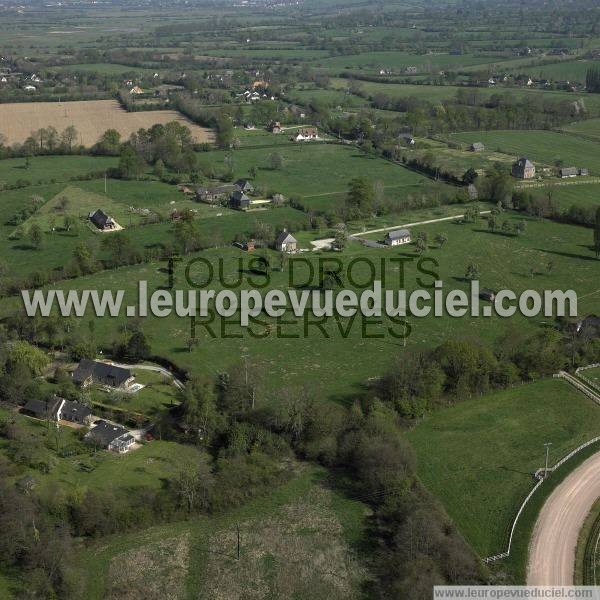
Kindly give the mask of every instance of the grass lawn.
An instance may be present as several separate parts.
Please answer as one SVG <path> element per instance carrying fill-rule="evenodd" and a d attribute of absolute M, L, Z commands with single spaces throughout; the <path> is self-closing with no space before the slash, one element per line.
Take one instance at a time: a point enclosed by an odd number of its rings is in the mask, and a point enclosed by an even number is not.
<path fill-rule="evenodd" d="M 157 489 L 162 487 L 164 479 L 172 475 L 174 469 L 184 461 L 200 452 L 194 447 L 181 445 L 175 443 L 156 440 L 124 455 L 119 455 L 102 450 L 94 452 L 94 448 L 79 441 L 77 430 L 67 427 L 61 427 L 58 437 L 55 429 L 48 429 L 45 422 L 20 415 L 15 415 L 18 424 L 30 434 L 32 442 L 40 445 L 36 455 L 41 457 L 49 466 L 48 472 L 25 468 L 15 479 L 31 474 L 37 482 L 36 491 L 40 496 L 58 494 L 82 494 L 88 489 L 106 489 L 107 485 L 112 486 L 117 493 L 124 493 L 141 486 Z M 7 442 L 0 439 L 0 452 L 5 451 Z M 57 447 L 67 451 L 65 456 L 56 452 Z"/>
<path fill-rule="evenodd" d="M 600 428 L 600 411 L 594 403 L 562 381 L 546 380 L 464 401 L 455 406 L 430 415 L 407 436 L 417 452 L 419 475 L 423 482 L 443 503 L 446 509 L 463 534 L 482 557 L 505 551 L 508 530 L 519 505 L 533 485 L 532 473 L 544 464 L 544 442 L 551 442 L 550 463 L 554 463 L 580 444 L 598 435 Z"/>
<path fill-rule="evenodd" d="M 588 167 L 591 175 L 600 174 L 600 154 L 597 143 L 570 135 L 547 131 L 539 131 L 513 131 L 471 132 L 459 133 L 452 135 L 456 140 L 468 144 L 479 141 L 484 143 L 489 150 L 495 150 L 509 154 L 515 157 L 525 156 L 534 161 L 552 165 L 558 160 L 562 160 L 564 166 L 571 166 Z"/>
<path fill-rule="evenodd" d="M 134 370 L 137 383 L 144 384 L 144 388 L 134 394 L 120 394 L 117 402 L 112 401 L 110 394 L 100 390 L 94 390 L 93 399 L 101 404 L 142 414 L 152 419 L 156 417 L 159 413 L 172 407 L 180 401 L 178 391 L 168 378 L 164 378 L 161 374 L 143 369 Z"/>
<path fill-rule="evenodd" d="M 559 205 L 561 209 L 567 209 L 572 205 L 592 207 L 600 207 L 600 184 L 596 183 L 583 183 L 584 179 L 574 180 L 577 184 L 567 185 L 557 185 L 550 188 L 540 189 L 533 188 L 531 191 L 533 195 L 543 195 L 550 189 L 552 192 L 552 199 L 558 201 Z"/>
<path fill-rule="evenodd" d="M 586 379 L 590 381 L 600 390 L 600 367 L 591 369 L 587 369 L 581 372 L 581 373 Z"/>
<path fill-rule="evenodd" d="M 86 597 L 92 600 L 104 598 L 117 589 L 145 589 L 148 594 L 155 592 L 157 597 L 191 597 L 234 598 L 243 596 L 245 591 L 252 589 L 262 597 L 307 599 L 316 597 L 343 598 L 357 597 L 366 574 L 359 564 L 355 548 L 363 537 L 365 506 L 322 487 L 325 470 L 314 466 L 302 466 L 289 482 L 274 490 L 270 494 L 229 513 L 156 527 L 140 532 L 104 538 L 101 543 L 82 548 L 78 565 L 85 573 L 87 582 Z M 239 524 L 241 547 L 240 560 L 236 558 L 236 528 Z"/>

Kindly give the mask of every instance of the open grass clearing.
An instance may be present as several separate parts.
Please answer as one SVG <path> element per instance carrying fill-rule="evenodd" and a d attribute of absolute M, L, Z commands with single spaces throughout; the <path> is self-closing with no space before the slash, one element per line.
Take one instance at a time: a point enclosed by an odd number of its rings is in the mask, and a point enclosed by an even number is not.
<path fill-rule="evenodd" d="M 438 496 L 463 534 L 482 557 L 504 551 L 510 525 L 520 504 L 533 485 L 532 473 L 545 463 L 544 442 L 551 442 L 550 463 L 554 463 L 580 444 L 598 435 L 600 428 L 600 411 L 593 402 L 562 381 L 546 380 L 460 402 L 455 406 L 428 416 L 407 436 L 417 452 L 419 476 L 428 489 Z"/>

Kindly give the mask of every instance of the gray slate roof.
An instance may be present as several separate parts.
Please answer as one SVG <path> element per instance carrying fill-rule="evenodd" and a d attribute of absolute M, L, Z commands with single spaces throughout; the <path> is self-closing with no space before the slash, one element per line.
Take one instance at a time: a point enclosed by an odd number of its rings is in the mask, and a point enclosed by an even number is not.
<path fill-rule="evenodd" d="M 83 383 L 91 376 L 94 382 L 113 387 L 118 387 L 122 385 L 133 376 L 131 370 L 87 359 L 82 359 L 73 374 L 74 381 L 78 383 Z"/>
<path fill-rule="evenodd" d="M 90 408 L 80 403 L 65 400 L 61 410 L 61 418 L 68 421 L 75 422 L 81 422 L 93 414 Z"/>
<path fill-rule="evenodd" d="M 104 420 L 96 421 L 96 425 L 89 431 L 88 436 L 89 438 L 102 445 L 107 447 L 113 441 L 123 436 L 130 436 L 128 430 L 118 425 L 110 423 Z"/>
<path fill-rule="evenodd" d="M 56 411 L 61 401 L 59 398 L 53 398 L 47 402 L 43 400 L 35 399 L 31 399 L 24 405 L 23 410 L 33 414 L 39 418 L 54 418 L 56 415 Z"/>
<path fill-rule="evenodd" d="M 408 237 L 411 235 L 409 230 L 407 229 L 397 229 L 399 230 L 388 231 L 387 235 L 389 239 L 400 239 Z"/>
<path fill-rule="evenodd" d="M 89 214 L 89 218 L 96 227 L 103 229 L 108 225 L 113 223 L 113 219 L 109 216 L 104 213 L 101 209 L 99 209 Z"/>

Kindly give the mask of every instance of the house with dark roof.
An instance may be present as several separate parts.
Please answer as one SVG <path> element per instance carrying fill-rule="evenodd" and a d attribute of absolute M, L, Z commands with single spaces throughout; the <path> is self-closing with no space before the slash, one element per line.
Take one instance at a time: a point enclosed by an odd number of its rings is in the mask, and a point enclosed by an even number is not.
<path fill-rule="evenodd" d="M 250 206 L 251 201 L 250 197 L 240 190 L 235 190 L 230 196 L 230 207 L 237 210 L 247 210 Z"/>
<path fill-rule="evenodd" d="M 85 438 L 88 442 L 114 452 L 120 453 L 124 453 L 131 449 L 135 441 L 134 437 L 130 434 L 128 430 L 123 427 L 104 420 L 101 420 L 96 422 L 93 428 L 86 434 Z"/>
<path fill-rule="evenodd" d="M 74 382 L 83 387 L 87 387 L 93 383 L 106 386 L 113 388 L 127 388 L 132 384 L 135 378 L 131 370 L 113 365 L 87 359 L 82 359 L 72 375 Z"/>
<path fill-rule="evenodd" d="M 278 236 L 275 241 L 275 249 L 281 252 L 292 253 L 296 252 L 298 249 L 298 243 L 296 239 L 285 228 Z"/>
<path fill-rule="evenodd" d="M 96 211 L 89 213 L 88 217 L 91 222 L 99 229 L 103 231 L 116 229 L 116 225 L 113 219 L 102 211 L 101 209 L 97 209 Z"/>
<path fill-rule="evenodd" d="M 517 178 L 524 179 L 532 179 L 535 175 L 535 167 L 529 159 L 522 157 L 515 162 L 512 166 L 512 175 Z"/>
<path fill-rule="evenodd" d="M 57 419 L 83 425 L 87 425 L 92 417 L 92 412 L 90 408 L 83 404 L 73 401 L 63 400 L 57 412 Z"/>
<path fill-rule="evenodd" d="M 64 401 L 56 396 L 48 400 L 31 399 L 21 408 L 22 412 L 28 415 L 39 419 L 50 420 L 59 420 L 57 415 L 60 405 Z"/>
<path fill-rule="evenodd" d="M 237 189 L 238 190 L 244 193 L 252 193 L 254 192 L 254 188 L 252 184 L 249 180 L 245 179 L 239 179 L 234 184 Z"/>
<path fill-rule="evenodd" d="M 400 245 L 407 244 L 411 242 L 411 235 L 409 229 L 399 229 L 397 230 L 389 231 L 384 239 L 384 243 L 389 246 L 395 246 Z"/>

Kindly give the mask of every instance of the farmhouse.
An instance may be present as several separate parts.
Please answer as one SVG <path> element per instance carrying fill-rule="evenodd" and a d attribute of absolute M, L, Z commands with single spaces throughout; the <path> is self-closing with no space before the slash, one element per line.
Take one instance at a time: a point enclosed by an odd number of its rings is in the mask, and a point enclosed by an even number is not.
<path fill-rule="evenodd" d="M 512 166 L 512 175 L 517 178 L 524 179 L 532 179 L 535 175 L 535 167 L 529 159 L 522 157 L 515 162 Z"/>
<path fill-rule="evenodd" d="M 116 229 L 116 224 L 112 218 L 104 213 L 101 209 L 97 209 L 97 210 L 89 214 L 89 219 L 98 229 L 103 231 L 112 230 Z"/>
<path fill-rule="evenodd" d="M 113 365 L 87 359 L 82 359 L 72 375 L 74 382 L 85 388 L 93 383 L 114 388 L 126 388 L 130 387 L 135 378 L 131 370 Z"/>
<path fill-rule="evenodd" d="M 61 420 L 84 425 L 88 424 L 92 416 L 92 412 L 89 407 L 77 402 L 65 400 L 62 400 L 57 412 L 57 420 Z"/>
<path fill-rule="evenodd" d="M 95 425 L 88 433 L 85 437 L 85 439 L 110 451 L 121 453 L 127 452 L 135 442 L 133 436 L 124 428 L 120 426 L 101 419 Z"/>
<path fill-rule="evenodd" d="M 236 190 L 231 194 L 230 199 L 230 207 L 237 210 L 247 210 L 250 206 L 251 201 L 250 197 L 240 190 Z"/>
<path fill-rule="evenodd" d="M 313 127 L 306 127 L 308 128 L 303 128 L 298 131 L 295 135 L 291 137 L 291 141 L 297 142 L 314 140 L 318 140 L 319 138 L 318 132 L 317 128 Z"/>
<path fill-rule="evenodd" d="M 475 152 L 481 152 L 485 150 L 485 147 L 483 143 L 479 142 L 474 142 L 470 147 L 470 151 Z"/>
<path fill-rule="evenodd" d="M 209 188 L 207 187 L 200 187 L 196 189 L 196 197 L 197 201 L 212 204 L 218 204 L 227 200 L 233 189 L 234 186 L 228 185 Z"/>
<path fill-rule="evenodd" d="M 384 240 L 384 243 L 389 246 L 395 246 L 400 245 L 407 244 L 411 242 L 411 235 L 409 229 L 401 229 L 388 232 Z"/>
<path fill-rule="evenodd" d="M 275 249 L 281 252 L 292 253 L 296 252 L 298 248 L 298 243 L 296 239 L 285 229 L 277 236 L 275 243 Z"/>
<path fill-rule="evenodd" d="M 234 184 L 236 188 L 240 191 L 244 193 L 252 193 L 254 192 L 254 188 L 250 181 L 246 179 L 239 179 Z"/>
<path fill-rule="evenodd" d="M 278 121 L 272 121 L 268 127 L 268 131 L 272 133 L 277 134 L 282 133 L 283 129 L 280 122 Z"/>

